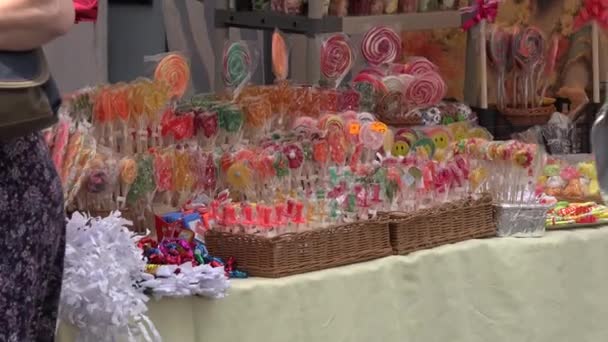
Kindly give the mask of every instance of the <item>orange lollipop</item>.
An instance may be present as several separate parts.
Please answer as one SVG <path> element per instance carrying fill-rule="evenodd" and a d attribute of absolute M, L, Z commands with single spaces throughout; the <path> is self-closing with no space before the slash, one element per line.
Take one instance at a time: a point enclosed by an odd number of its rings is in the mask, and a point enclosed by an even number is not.
<path fill-rule="evenodd" d="M 102 87 L 97 90 L 97 93 L 95 97 L 95 101 L 93 109 L 93 116 L 96 122 L 101 123 L 106 123 L 109 118 L 109 114 L 106 105 L 106 100 L 107 88 Z"/>
<path fill-rule="evenodd" d="M 181 54 L 171 53 L 162 58 L 155 70 L 154 77 L 156 81 L 162 82 L 169 86 L 171 97 L 180 98 L 185 94 L 190 78 L 190 69 L 187 61 Z"/>
<path fill-rule="evenodd" d="M 275 30 L 272 36 L 272 62 L 273 72 L 277 80 L 285 80 L 288 75 L 288 58 L 287 45 L 283 37 L 279 31 Z"/>
<path fill-rule="evenodd" d="M 126 122 L 129 117 L 129 109 L 128 92 L 127 88 L 123 85 L 122 85 L 115 88 L 113 92 L 113 99 L 112 108 L 114 112 L 121 120 Z"/>

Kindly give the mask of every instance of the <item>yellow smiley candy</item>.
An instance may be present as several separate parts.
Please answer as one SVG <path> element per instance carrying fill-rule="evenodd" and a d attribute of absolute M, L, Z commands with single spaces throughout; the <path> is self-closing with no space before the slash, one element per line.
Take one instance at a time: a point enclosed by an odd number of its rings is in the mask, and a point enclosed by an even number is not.
<path fill-rule="evenodd" d="M 436 148 L 441 149 L 447 148 L 449 145 L 451 139 L 449 133 L 445 130 L 441 129 L 438 129 L 430 131 L 427 134 L 435 144 Z"/>
<path fill-rule="evenodd" d="M 405 156 L 409 153 L 410 148 L 409 144 L 405 141 L 397 141 L 393 144 L 391 152 L 393 156 Z"/>
<path fill-rule="evenodd" d="M 468 122 L 459 122 L 448 125 L 448 128 L 451 133 L 454 140 L 455 141 L 460 141 L 467 138 L 467 133 L 469 129 L 469 125 Z"/>

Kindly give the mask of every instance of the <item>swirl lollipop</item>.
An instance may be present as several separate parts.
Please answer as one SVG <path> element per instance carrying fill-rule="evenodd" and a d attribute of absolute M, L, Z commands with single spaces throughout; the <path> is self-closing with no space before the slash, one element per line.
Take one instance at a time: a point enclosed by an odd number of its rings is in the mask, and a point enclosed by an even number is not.
<path fill-rule="evenodd" d="M 401 57 L 402 43 L 400 36 L 393 30 L 385 26 L 376 26 L 369 30 L 364 36 L 361 46 L 361 50 L 363 57 L 370 65 L 376 66 L 384 64 L 396 62 Z"/>
<path fill-rule="evenodd" d="M 169 88 L 169 92 L 171 97 L 179 99 L 185 94 L 190 78 L 190 68 L 187 61 L 181 54 L 171 53 L 161 59 L 156 68 L 154 73 L 154 77 L 156 81 L 166 84 Z"/>
<path fill-rule="evenodd" d="M 405 99 L 407 103 L 414 107 L 427 107 L 432 106 L 440 102 L 446 94 L 446 86 L 444 81 L 439 74 L 432 72 L 420 75 L 411 82 L 406 89 L 405 94 Z"/>
<path fill-rule="evenodd" d="M 532 76 L 537 66 L 540 63 L 544 53 L 545 40 L 543 34 L 538 28 L 532 27 L 528 27 L 515 35 L 512 42 L 512 48 L 514 59 L 517 64 L 522 70 L 524 74 L 524 105 L 526 108 L 529 104 L 529 86 L 531 81 L 534 94 L 536 87 L 535 77 Z"/>
<path fill-rule="evenodd" d="M 336 87 L 340 84 L 340 82 L 350 70 L 354 63 L 354 54 L 352 49 L 345 34 L 334 34 L 325 40 L 322 45 L 320 54 L 321 74 L 327 79 L 334 82 Z"/>
<path fill-rule="evenodd" d="M 241 88 L 246 84 L 252 73 L 252 58 L 251 53 L 246 43 L 242 42 L 234 42 L 234 43 L 227 45 L 223 54 L 223 75 L 226 86 L 232 88 Z"/>
<path fill-rule="evenodd" d="M 414 76 L 424 74 L 428 72 L 438 72 L 439 68 L 425 57 L 409 57 L 406 62 L 401 73 L 405 74 L 414 75 Z"/>

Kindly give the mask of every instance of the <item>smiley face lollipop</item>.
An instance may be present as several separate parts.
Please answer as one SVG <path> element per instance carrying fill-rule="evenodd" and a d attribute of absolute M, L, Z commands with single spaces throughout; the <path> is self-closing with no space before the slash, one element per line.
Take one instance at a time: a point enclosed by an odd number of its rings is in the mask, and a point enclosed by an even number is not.
<path fill-rule="evenodd" d="M 410 146 L 408 142 L 405 138 L 401 137 L 396 137 L 394 143 L 392 147 L 391 154 L 394 156 L 405 156 L 409 153 L 410 149 Z"/>

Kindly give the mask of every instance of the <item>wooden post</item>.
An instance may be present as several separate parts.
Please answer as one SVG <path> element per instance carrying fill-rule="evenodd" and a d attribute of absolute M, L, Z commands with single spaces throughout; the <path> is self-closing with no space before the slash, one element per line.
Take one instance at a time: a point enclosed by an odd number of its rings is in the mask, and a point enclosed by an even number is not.
<path fill-rule="evenodd" d="M 592 69 L 593 91 L 593 102 L 598 103 L 600 102 L 599 65 L 599 29 L 596 20 L 591 21 L 592 29 Z"/>
<path fill-rule="evenodd" d="M 487 52 L 486 47 L 487 35 L 486 33 L 487 23 L 485 19 L 480 21 L 479 26 L 479 36 L 480 62 L 479 66 L 480 68 L 480 84 L 481 88 L 480 101 L 480 106 L 483 110 L 488 108 L 488 95 L 487 72 L 487 58 L 486 54 Z"/>

